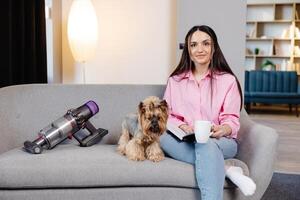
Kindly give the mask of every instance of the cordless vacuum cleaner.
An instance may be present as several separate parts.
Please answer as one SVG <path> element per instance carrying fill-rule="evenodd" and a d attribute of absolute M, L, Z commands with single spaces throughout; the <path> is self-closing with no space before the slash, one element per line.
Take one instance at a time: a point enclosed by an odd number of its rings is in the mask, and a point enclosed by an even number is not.
<path fill-rule="evenodd" d="M 51 149 L 63 141 L 68 138 L 71 140 L 72 136 L 79 142 L 80 146 L 85 147 L 91 146 L 99 142 L 108 132 L 107 130 L 101 128 L 97 129 L 88 121 L 91 117 L 98 113 L 99 109 L 98 105 L 93 101 L 89 101 L 81 106 L 75 109 L 68 110 L 66 114 L 62 117 L 51 123 L 51 124 L 39 131 L 37 139 L 32 142 L 30 141 L 24 141 L 24 149 L 28 152 L 34 154 L 38 154 L 42 153 L 43 149 Z M 86 128 L 90 134 L 83 137 L 79 137 L 76 133 L 80 130 Z"/>

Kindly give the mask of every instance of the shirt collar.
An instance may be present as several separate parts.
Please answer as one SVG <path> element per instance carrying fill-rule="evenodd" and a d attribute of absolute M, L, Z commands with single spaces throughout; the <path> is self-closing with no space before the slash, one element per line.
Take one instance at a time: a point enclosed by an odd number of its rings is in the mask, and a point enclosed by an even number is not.
<path fill-rule="evenodd" d="M 183 73 L 183 79 L 187 79 L 195 81 L 195 78 L 191 70 L 187 71 L 189 72 Z M 217 74 L 216 74 L 213 76 L 212 77 L 211 71 L 212 70 L 208 70 L 204 75 L 201 80 L 205 79 L 206 78 L 211 77 L 215 78 L 215 79 L 217 78 Z"/>

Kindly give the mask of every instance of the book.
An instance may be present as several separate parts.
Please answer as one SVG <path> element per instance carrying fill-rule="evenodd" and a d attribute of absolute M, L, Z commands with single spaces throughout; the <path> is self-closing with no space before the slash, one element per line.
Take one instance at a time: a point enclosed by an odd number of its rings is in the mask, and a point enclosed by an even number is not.
<path fill-rule="evenodd" d="M 183 141 L 190 142 L 194 142 L 195 140 L 195 134 L 193 133 L 189 133 L 189 134 L 185 132 L 181 129 L 175 125 L 169 122 L 167 122 L 167 132 L 176 137 L 178 140 Z"/>

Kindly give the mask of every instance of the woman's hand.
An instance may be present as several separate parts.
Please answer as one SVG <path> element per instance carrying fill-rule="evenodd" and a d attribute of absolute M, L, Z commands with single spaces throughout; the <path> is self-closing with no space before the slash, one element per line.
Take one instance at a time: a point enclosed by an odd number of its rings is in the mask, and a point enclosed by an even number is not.
<path fill-rule="evenodd" d="M 222 125 L 213 125 L 212 130 L 213 132 L 212 137 L 219 139 L 220 138 L 225 136 L 229 136 L 231 134 L 232 130 L 230 126 L 226 124 Z"/>
<path fill-rule="evenodd" d="M 183 124 L 178 127 L 183 130 L 185 133 L 189 134 L 194 132 L 193 128 L 190 126 L 186 124 Z"/>

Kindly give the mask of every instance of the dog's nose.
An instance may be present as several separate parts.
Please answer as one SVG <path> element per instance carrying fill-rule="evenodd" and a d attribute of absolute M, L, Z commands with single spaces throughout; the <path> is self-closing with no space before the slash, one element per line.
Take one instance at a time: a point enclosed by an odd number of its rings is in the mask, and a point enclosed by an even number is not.
<path fill-rule="evenodd" d="M 159 132 L 160 130 L 158 121 L 159 121 L 157 116 L 153 116 L 151 120 L 151 131 L 154 132 Z"/>
<path fill-rule="evenodd" d="M 153 120 L 152 122 L 151 120 L 151 126 L 154 128 L 158 128 L 159 126 L 158 121 L 157 120 Z"/>
<path fill-rule="evenodd" d="M 152 125 L 154 123 L 158 123 L 158 117 L 154 116 L 153 117 L 151 120 Z"/>
<path fill-rule="evenodd" d="M 152 119 L 151 124 L 151 128 L 153 132 L 158 132 L 159 130 L 159 126 L 157 118 L 156 120 L 154 119 Z"/>

